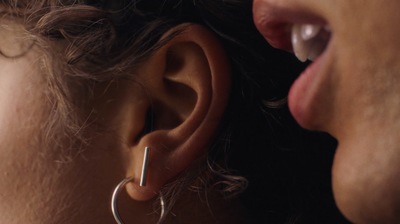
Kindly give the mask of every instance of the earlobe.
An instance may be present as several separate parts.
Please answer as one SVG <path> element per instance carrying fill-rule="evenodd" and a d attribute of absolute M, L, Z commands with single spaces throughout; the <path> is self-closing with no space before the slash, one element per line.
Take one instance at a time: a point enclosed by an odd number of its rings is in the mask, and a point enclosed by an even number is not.
<path fill-rule="evenodd" d="M 138 72 L 138 78 L 145 88 L 154 110 L 154 130 L 140 137 L 136 143 L 130 146 L 131 151 L 130 160 L 126 176 L 134 176 L 135 181 L 127 186 L 129 195 L 136 200 L 146 200 L 154 197 L 163 185 L 170 181 L 190 166 L 196 160 L 207 153 L 208 148 L 217 132 L 229 99 L 230 91 L 230 66 L 223 48 L 216 36 L 203 26 L 192 24 L 182 24 L 169 32 L 180 30 L 180 34 L 175 37 L 155 52 L 143 65 Z M 147 184 L 144 188 L 138 187 L 144 148 L 149 146 L 151 150 L 149 157 Z"/>

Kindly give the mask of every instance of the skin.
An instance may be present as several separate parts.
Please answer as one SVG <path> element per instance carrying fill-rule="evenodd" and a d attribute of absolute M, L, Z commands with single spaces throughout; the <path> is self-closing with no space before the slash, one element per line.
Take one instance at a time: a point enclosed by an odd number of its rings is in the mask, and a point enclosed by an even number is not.
<path fill-rule="evenodd" d="M 338 139 L 339 143 L 334 162 L 333 171 L 333 188 L 336 201 L 339 208 L 348 219 L 355 223 L 400 223 L 400 140 L 399 136 L 400 130 L 400 53 L 400 27 L 398 23 L 400 19 L 400 2 L 395 0 L 365 1 L 330 0 L 326 1 L 314 0 L 254 0 L 255 23 L 262 30 L 263 15 L 260 6 L 266 3 L 309 13 L 325 21 L 332 29 L 332 37 L 330 45 L 326 51 L 326 59 L 318 77 L 313 82 L 314 91 L 313 95 L 304 106 L 303 111 L 310 117 L 300 122 L 303 127 L 315 130 L 326 131 Z"/>
<path fill-rule="evenodd" d="M 160 214 L 154 211 L 153 203 L 159 203 L 155 197 L 160 188 L 196 161 L 207 150 L 206 143 L 212 139 L 220 117 L 223 113 L 229 94 L 226 78 L 229 73 L 229 68 L 220 45 L 210 32 L 199 26 L 192 26 L 191 30 L 161 49 L 138 70 L 136 80 L 140 80 L 141 85 L 124 81 L 96 85 L 92 92 L 94 97 L 84 104 L 88 107 L 85 125 L 91 125 L 94 120 L 98 126 L 109 128 L 104 132 L 99 131 L 97 125 L 84 129 L 88 144 L 77 144 L 75 137 L 66 136 L 61 128 L 49 128 L 48 122 L 52 120 L 54 113 L 44 62 L 49 63 L 38 48 L 34 47 L 21 57 L 12 59 L 0 56 L 0 161 L 0 223 L 15 224 L 19 223 L 44 224 L 115 223 L 110 207 L 111 195 L 117 184 L 126 177 L 132 176 L 136 179 L 119 196 L 119 211 L 125 223 L 156 223 Z M 185 192 L 177 202 L 172 211 L 177 215 L 168 219 L 172 223 L 213 223 L 217 222 L 234 223 L 242 223 L 240 206 L 236 200 L 226 200 L 210 191 L 210 199 L 202 201 L 198 199 L 198 193 Z M 19 55 L 24 46 L 14 40 L 24 35 L 22 30 L 18 25 L 8 21 L 0 21 L 11 29 L 7 31 L 1 29 L 2 38 L 0 42 L 0 48 L 10 55 Z M 150 155 L 148 183 L 145 188 L 138 187 L 144 147 L 151 145 L 153 149 Z M 154 132 L 142 134 L 150 102 L 153 102 L 156 114 Z M 168 68 L 171 55 L 181 67 Z M 215 85 L 214 97 L 210 96 L 211 92 L 203 89 L 211 89 L 210 83 Z M 151 91 L 144 89 L 147 85 Z M 172 116 L 178 117 L 171 121 Z M 187 74 L 192 74 L 190 80 Z M 214 62 L 209 66 L 208 61 Z M 170 112 L 167 108 L 175 109 Z"/>
<path fill-rule="evenodd" d="M 13 59 L 0 56 L 0 161 L 0 223 L 30 223 L 34 224 L 57 223 L 114 223 L 109 205 L 111 193 L 116 184 L 124 178 L 122 156 L 127 153 L 114 134 L 91 135 L 92 141 L 89 146 L 78 148 L 70 148 L 72 138 L 65 138 L 62 130 L 48 129 L 46 125 L 51 117 L 51 104 L 47 94 L 48 89 L 45 72 L 40 68 L 43 68 L 43 56 L 37 48 L 33 48 L 24 56 Z M 16 39 L 23 37 L 23 33 L 19 26 L 8 21 L 1 21 L 8 29 L 1 29 L 2 38 L 0 44 L 0 48 L 9 55 L 19 55 L 24 48 Z M 120 197 L 121 214 L 126 214 L 129 209 L 138 212 L 125 217 L 126 222 L 133 219 L 140 223 L 145 223 L 153 220 L 153 216 L 138 215 L 148 213 L 152 209 L 151 202 L 136 203 L 129 199 L 125 194 Z M 121 108 L 121 101 L 113 101 L 113 103 L 94 107 L 102 111 L 103 118 L 110 126 L 121 119 L 117 116 L 114 120 L 106 107 Z M 115 95 L 111 84 L 109 95 L 95 99 L 99 101 L 108 100 Z M 50 134 L 50 141 L 45 141 Z"/>
<path fill-rule="evenodd" d="M 50 105 L 45 94 L 46 85 L 39 67 L 40 54 L 33 50 L 23 57 L 16 59 L 8 59 L 0 57 L 0 155 L 1 162 L 0 167 L 0 223 L 109 223 L 113 222 L 109 207 L 109 199 L 113 186 L 120 181 L 115 174 L 121 172 L 122 168 L 119 164 L 119 149 L 111 150 L 114 142 L 113 137 L 105 135 L 97 139 L 99 143 L 86 148 L 82 154 L 73 152 L 68 146 L 71 142 L 67 139 L 62 139 L 62 132 L 57 133 L 52 136 L 58 138 L 57 142 L 53 141 L 48 145 L 43 143 L 43 137 L 47 134 L 44 125 L 48 120 Z M 143 203 L 141 207 L 131 204 L 138 211 L 150 209 L 150 204 Z"/>

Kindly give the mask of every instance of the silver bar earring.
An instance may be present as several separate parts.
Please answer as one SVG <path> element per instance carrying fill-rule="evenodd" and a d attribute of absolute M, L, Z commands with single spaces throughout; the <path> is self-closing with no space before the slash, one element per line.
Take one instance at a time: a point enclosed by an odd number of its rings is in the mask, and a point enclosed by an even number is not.
<path fill-rule="evenodd" d="M 147 180 L 148 165 L 148 161 L 149 157 L 150 149 L 149 147 L 145 147 L 143 162 L 141 175 L 140 184 L 141 187 L 146 186 Z"/>
<path fill-rule="evenodd" d="M 125 185 L 129 182 L 133 181 L 133 177 L 127 177 L 118 184 L 114 190 L 111 201 L 111 209 L 115 220 L 116 220 L 117 224 L 124 224 L 124 223 L 119 213 L 118 208 L 118 196 L 121 191 Z M 140 184 L 141 187 L 146 186 L 147 174 L 148 168 L 148 164 L 150 149 L 149 147 L 145 147 L 144 156 L 141 175 Z M 164 218 L 165 206 L 164 199 L 160 191 L 159 193 L 161 212 L 160 217 L 157 223 L 161 223 L 165 217 Z"/>

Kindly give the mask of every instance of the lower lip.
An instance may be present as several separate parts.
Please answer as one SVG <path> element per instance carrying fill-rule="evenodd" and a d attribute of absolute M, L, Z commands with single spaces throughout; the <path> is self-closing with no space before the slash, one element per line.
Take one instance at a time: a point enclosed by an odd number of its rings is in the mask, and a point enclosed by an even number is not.
<path fill-rule="evenodd" d="M 316 102 L 318 102 L 319 85 L 322 79 L 322 70 L 324 66 L 325 62 L 327 58 L 326 50 L 321 56 L 316 59 L 313 63 L 309 65 L 303 73 L 299 76 L 290 89 L 288 98 L 289 104 L 289 108 L 293 116 L 300 125 L 305 128 L 312 129 L 316 129 L 316 118 L 318 107 L 316 107 Z"/>

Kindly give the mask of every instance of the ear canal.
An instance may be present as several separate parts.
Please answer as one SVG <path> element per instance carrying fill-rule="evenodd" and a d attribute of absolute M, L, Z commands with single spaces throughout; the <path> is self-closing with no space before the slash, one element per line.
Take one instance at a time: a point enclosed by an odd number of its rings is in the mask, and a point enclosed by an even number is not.
<path fill-rule="evenodd" d="M 230 66 L 223 48 L 218 39 L 207 29 L 199 25 L 187 24 L 175 29 L 186 29 L 157 50 L 144 63 L 137 72 L 138 79 L 145 88 L 154 112 L 154 122 L 153 129 L 139 137 L 135 143 L 130 145 L 130 154 L 131 158 L 128 163 L 126 176 L 133 176 L 138 179 L 142 165 L 143 151 L 147 145 L 150 150 L 146 164 L 148 175 L 142 179 L 144 187 L 139 187 L 139 182 L 127 185 L 128 193 L 134 200 L 148 200 L 156 196 L 161 187 L 178 176 L 206 153 L 218 130 L 230 95 Z M 129 121 L 138 120 L 143 123 L 143 117 L 136 117 L 131 113 Z"/>
<path fill-rule="evenodd" d="M 154 110 L 153 106 L 150 105 L 145 114 L 143 127 L 141 131 L 135 136 L 135 138 L 134 142 L 138 142 L 143 136 L 149 133 L 153 130 L 154 130 Z"/>

